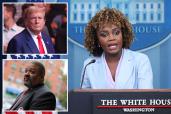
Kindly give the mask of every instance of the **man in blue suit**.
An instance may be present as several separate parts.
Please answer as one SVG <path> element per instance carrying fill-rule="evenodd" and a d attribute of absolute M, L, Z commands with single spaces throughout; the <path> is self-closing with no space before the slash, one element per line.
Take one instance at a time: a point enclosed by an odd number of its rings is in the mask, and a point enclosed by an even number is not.
<path fill-rule="evenodd" d="M 26 29 L 12 38 L 8 45 L 7 52 L 9 54 L 13 53 L 18 54 L 42 54 L 55 53 L 53 45 L 51 40 L 49 36 L 48 36 L 44 33 L 42 31 L 44 27 L 45 23 L 45 9 L 46 8 L 34 5 L 33 6 L 29 6 L 26 10 L 24 14 L 25 23 Z"/>

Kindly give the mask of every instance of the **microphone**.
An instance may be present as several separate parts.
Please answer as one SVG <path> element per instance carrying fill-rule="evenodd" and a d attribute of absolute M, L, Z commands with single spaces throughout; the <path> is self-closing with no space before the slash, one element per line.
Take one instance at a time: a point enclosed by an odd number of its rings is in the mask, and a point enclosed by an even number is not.
<path fill-rule="evenodd" d="M 95 58 L 94 60 L 93 58 L 89 63 L 85 65 L 82 77 L 81 84 L 81 89 L 83 84 L 85 73 L 87 66 L 91 64 L 96 62 Z"/>

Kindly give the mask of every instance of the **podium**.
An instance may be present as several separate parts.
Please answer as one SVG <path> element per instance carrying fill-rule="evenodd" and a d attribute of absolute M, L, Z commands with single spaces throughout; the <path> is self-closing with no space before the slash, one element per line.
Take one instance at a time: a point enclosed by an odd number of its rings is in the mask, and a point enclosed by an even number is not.
<path fill-rule="evenodd" d="M 68 101 L 68 112 L 65 113 L 68 114 L 125 114 L 126 112 L 130 114 L 142 114 L 146 113 L 159 114 L 171 114 L 171 89 L 120 89 L 122 90 L 117 89 L 113 90 L 109 89 L 103 90 L 105 89 L 77 89 L 69 92 Z M 63 114 L 63 113 L 64 112 L 60 113 Z"/>

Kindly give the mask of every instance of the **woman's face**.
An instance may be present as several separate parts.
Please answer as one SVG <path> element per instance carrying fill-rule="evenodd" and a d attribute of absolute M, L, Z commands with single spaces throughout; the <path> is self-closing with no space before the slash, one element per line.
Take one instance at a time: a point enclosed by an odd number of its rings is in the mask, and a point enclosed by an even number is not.
<path fill-rule="evenodd" d="M 114 55 L 116 55 L 120 53 L 122 48 L 122 35 L 121 28 L 118 27 L 113 24 L 109 23 L 108 24 L 104 24 L 97 32 L 97 36 L 99 41 L 99 44 L 102 48 L 105 54 Z"/>

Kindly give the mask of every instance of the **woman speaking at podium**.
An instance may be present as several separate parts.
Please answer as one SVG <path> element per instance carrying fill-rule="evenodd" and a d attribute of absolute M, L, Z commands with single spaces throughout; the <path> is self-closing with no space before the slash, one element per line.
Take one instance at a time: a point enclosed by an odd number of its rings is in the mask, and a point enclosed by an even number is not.
<path fill-rule="evenodd" d="M 153 75 L 151 65 L 147 55 L 138 52 L 132 51 L 129 49 L 134 37 L 133 33 L 132 26 L 124 15 L 119 11 L 115 9 L 104 8 L 93 17 L 89 22 L 85 30 L 85 46 L 90 53 L 93 56 L 84 61 L 84 66 L 82 72 L 81 88 L 104 89 L 153 89 Z"/>

